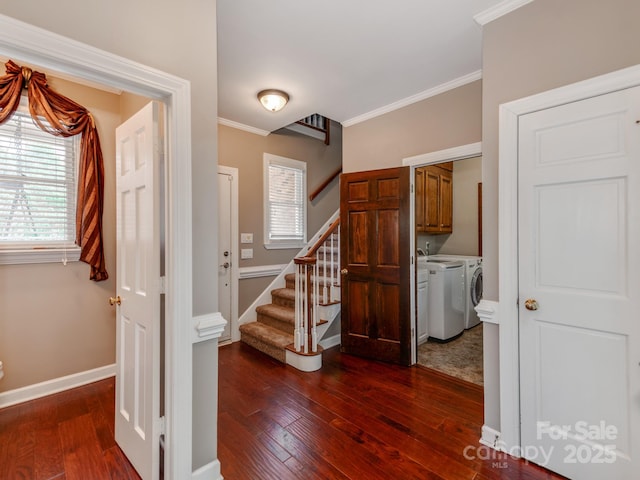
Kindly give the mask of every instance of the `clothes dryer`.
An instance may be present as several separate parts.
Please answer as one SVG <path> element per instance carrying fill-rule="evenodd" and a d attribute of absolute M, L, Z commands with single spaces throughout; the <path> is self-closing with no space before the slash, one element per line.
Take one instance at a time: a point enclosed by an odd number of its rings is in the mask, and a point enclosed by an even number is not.
<path fill-rule="evenodd" d="M 480 323 L 480 319 L 475 309 L 482 298 L 483 290 L 482 257 L 478 256 L 450 255 L 448 254 L 435 254 L 428 257 L 431 260 L 462 261 L 465 265 L 465 278 L 464 282 L 465 286 L 465 329 L 468 329 Z"/>

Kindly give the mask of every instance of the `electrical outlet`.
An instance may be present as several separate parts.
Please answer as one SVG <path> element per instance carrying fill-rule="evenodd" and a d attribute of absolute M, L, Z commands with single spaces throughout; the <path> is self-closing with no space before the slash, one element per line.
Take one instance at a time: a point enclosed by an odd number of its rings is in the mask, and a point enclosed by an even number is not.
<path fill-rule="evenodd" d="M 241 233 L 241 243 L 245 244 L 249 244 L 253 243 L 253 233 Z"/>
<path fill-rule="evenodd" d="M 249 248 L 250 249 L 241 249 L 241 259 L 252 259 L 253 257 L 253 249 Z"/>

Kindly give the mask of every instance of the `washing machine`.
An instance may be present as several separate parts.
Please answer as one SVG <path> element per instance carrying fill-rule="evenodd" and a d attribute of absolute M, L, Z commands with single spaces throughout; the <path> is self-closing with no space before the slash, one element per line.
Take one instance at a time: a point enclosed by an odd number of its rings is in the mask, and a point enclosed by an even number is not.
<path fill-rule="evenodd" d="M 458 336 L 464 331 L 465 323 L 464 274 L 464 263 L 460 261 L 452 261 L 441 259 L 433 259 L 429 257 L 427 263 L 427 268 L 429 272 L 428 305 L 427 315 L 428 321 L 428 337 L 440 341 L 448 341 Z"/>
<path fill-rule="evenodd" d="M 438 260 L 461 261 L 465 264 L 465 329 L 470 329 L 481 322 L 475 308 L 482 298 L 483 292 L 482 263 L 482 257 L 478 256 L 451 255 L 445 254 L 435 254 L 428 257 L 429 259 Z"/>
<path fill-rule="evenodd" d="M 427 264 L 427 257 L 419 254 L 417 257 L 417 302 L 417 321 L 418 345 L 425 343 L 428 338 L 428 298 L 429 272 Z"/>

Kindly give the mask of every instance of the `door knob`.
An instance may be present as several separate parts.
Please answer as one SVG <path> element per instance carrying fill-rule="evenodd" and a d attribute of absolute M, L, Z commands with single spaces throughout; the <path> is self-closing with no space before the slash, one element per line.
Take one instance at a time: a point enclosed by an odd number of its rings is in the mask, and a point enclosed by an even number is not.
<path fill-rule="evenodd" d="M 534 299 L 527 299 L 524 303 L 526 309 L 532 311 L 538 310 L 539 306 L 537 301 Z"/>
<path fill-rule="evenodd" d="M 348 274 L 348 270 L 347 268 L 343 268 L 340 273 L 344 276 Z"/>
<path fill-rule="evenodd" d="M 111 306 L 117 305 L 121 305 L 121 297 L 119 296 L 115 296 L 117 297 L 110 297 L 108 301 Z"/>
<path fill-rule="evenodd" d="M 220 266 L 226 269 L 229 268 L 230 265 L 229 262 L 226 262 L 220 265 Z"/>

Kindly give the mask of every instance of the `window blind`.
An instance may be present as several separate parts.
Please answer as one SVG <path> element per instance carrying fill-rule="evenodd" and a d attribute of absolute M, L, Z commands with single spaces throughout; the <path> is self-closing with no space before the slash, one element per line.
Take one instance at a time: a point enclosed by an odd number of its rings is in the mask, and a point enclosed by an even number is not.
<path fill-rule="evenodd" d="M 76 184 L 76 142 L 73 137 L 58 137 L 45 132 L 36 126 L 28 113 L 17 111 L 9 120 L 0 126 L 0 247 L 51 246 L 69 245 L 74 243 L 75 237 Z"/>
<path fill-rule="evenodd" d="M 271 163 L 268 168 L 269 184 L 268 202 L 269 222 L 269 241 L 292 241 L 301 242 L 305 240 L 306 233 L 305 204 L 306 179 L 304 169 Z"/>

